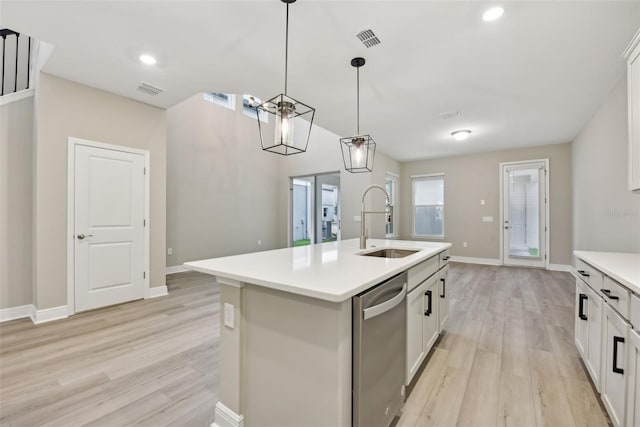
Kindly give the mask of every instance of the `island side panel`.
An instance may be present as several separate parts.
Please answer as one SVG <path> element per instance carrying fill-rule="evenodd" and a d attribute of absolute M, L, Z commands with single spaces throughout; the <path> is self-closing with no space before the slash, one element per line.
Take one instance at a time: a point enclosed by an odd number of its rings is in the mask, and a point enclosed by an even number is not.
<path fill-rule="evenodd" d="M 246 426 L 270 425 L 284 427 L 289 426 L 314 425 L 351 426 L 352 338 L 351 299 L 341 303 L 334 303 L 246 284 L 244 290 L 243 312 L 244 328 L 243 407 Z"/>

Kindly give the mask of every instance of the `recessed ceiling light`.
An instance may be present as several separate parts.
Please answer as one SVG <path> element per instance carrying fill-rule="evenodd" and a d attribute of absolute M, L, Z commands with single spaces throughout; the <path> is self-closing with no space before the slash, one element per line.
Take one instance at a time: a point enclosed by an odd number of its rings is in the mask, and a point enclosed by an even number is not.
<path fill-rule="evenodd" d="M 471 132 L 470 130 L 458 130 L 451 133 L 451 136 L 458 141 L 463 141 L 467 139 L 470 136 Z"/>
<path fill-rule="evenodd" d="M 147 54 L 143 54 L 139 56 L 139 60 L 143 63 L 147 65 L 154 65 L 158 62 L 157 61 L 153 56 Z"/>
<path fill-rule="evenodd" d="M 482 19 L 486 22 L 490 22 L 498 20 L 503 15 L 504 11 L 505 10 L 501 7 L 493 7 L 489 9 L 483 14 Z"/>

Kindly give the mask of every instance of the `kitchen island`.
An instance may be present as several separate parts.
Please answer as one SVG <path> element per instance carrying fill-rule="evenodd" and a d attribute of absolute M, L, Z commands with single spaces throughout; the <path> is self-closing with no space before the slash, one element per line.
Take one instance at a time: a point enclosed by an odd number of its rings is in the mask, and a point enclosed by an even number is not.
<path fill-rule="evenodd" d="M 215 425 L 220 427 L 235 426 L 313 426 L 318 425 L 351 426 L 352 344 L 352 297 L 357 295 L 398 274 L 408 270 L 411 283 L 411 268 L 436 257 L 452 245 L 445 243 L 369 239 L 366 250 L 361 250 L 357 239 L 291 248 L 185 263 L 190 269 L 214 275 L 220 285 L 221 322 L 220 351 L 220 400 L 216 405 Z M 411 249 L 418 251 L 402 258 L 382 258 L 361 255 L 384 247 Z"/>

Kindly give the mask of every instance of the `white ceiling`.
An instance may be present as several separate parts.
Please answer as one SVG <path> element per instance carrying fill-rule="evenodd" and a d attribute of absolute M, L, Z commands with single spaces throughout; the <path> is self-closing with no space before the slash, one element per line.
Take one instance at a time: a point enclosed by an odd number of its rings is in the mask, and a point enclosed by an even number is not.
<path fill-rule="evenodd" d="M 623 75 L 625 67 L 620 55 L 640 25 L 640 1 L 503 2 L 505 17 L 494 23 L 484 23 L 480 17 L 490 3 L 442 1 L 337 1 L 301 0 L 290 7 L 289 95 L 316 108 L 316 123 L 344 137 L 355 133 L 355 73 L 349 59 L 362 55 L 368 62 L 361 71 L 361 131 L 372 134 L 381 151 L 401 161 L 572 141 Z M 285 6 L 278 0 L 244 1 L 19 1 L 3 0 L 0 7 L 0 26 L 20 31 L 55 45 L 55 51 L 43 71 L 161 107 L 170 107 L 200 91 L 212 91 L 253 94 L 264 99 L 283 92 Z M 359 31 L 372 28 L 383 43 L 367 50 L 355 37 Z M 154 98 L 135 90 L 141 81 L 163 88 L 166 92 Z M 136 59 L 143 52 L 153 53 L 160 62 L 154 67 L 145 66 Z M 449 133 L 462 128 L 474 131 L 466 142 L 453 141 Z M 460 109 L 461 117 L 443 121 L 438 114 Z"/>

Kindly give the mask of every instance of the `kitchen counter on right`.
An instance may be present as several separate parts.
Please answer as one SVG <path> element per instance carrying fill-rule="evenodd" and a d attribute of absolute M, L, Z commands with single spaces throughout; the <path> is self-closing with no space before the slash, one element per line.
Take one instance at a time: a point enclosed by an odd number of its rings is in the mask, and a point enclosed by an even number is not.
<path fill-rule="evenodd" d="M 640 254 L 608 252 L 582 251 L 574 251 L 574 255 L 579 259 L 591 265 L 623 285 L 636 294 L 640 295 Z"/>

